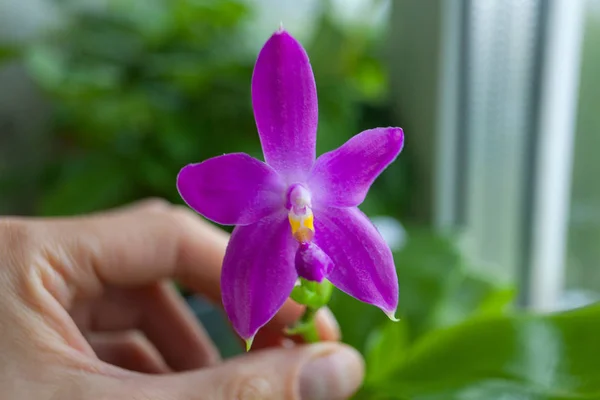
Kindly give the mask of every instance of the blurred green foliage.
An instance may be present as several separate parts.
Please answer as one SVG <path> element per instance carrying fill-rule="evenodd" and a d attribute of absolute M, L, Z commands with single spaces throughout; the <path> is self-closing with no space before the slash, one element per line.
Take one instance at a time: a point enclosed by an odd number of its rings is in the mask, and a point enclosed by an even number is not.
<path fill-rule="evenodd" d="M 340 323 L 344 341 L 358 348 L 366 357 L 366 382 L 356 398 L 362 400 L 600 400 L 600 347 L 600 305 L 568 312 L 549 315 L 524 314 L 513 309 L 512 303 L 515 293 L 511 287 L 501 286 L 476 273 L 473 265 L 463 258 L 452 237 L 435 236 L 425 230 L 409 228 L 407 245 L 395 255 L 400 285 L 399 322 L 392 322 L 378 310 L 336 291 L 331 307 Z"/>
<path fill-rule="evenodd" d="M 103 8 L 83 8 L 75 2 L 59 1 L 65 18 L 60 27 L 42 35 L 25 49 L 23 57 L 31 75 L 49 97 L 55 110 L 52 133 L 53 155 L 39 172 L 43 188 L 35 212 L 42 215 L 76 214 L 110 207 L 148 196 L 158 196 L 180 203 L 175 186 L 175 176 L 184 165 L 228 152 L 246 152 L 261 159 L 261 152 L 250 101 L 250 81 L 256 53 L 248 51 L 245 28 L 251 19 L 253 10 L 244 2 L 237 0 L 208 1 L 188 0 L 112 0 Z M 386 99 L 387 77 L 380 56 L 381 39 L 334 23 L 324 2 L 313 39 L 304 44 L 311 58 L 319 93 L 319 153 L 330 150 L 361 130 L 375 126 L 392 124 Z M 394 165 L 376 186 L 365 207 L 367 211 L 398 215 L 406 187 L 402 165 Z"/>
<path fill-rule="evenodd" d="M 54 107 L 50 155 L 46 163 L 37 171 L 18 171 L 6 181 L 16 190 L 21 179 L 36 179 L 42 186 L 35 213 L 43 215 L 76 214 L 115 206 L 149 196 L 159 196 L 180 203 L 174 180 L 181 166 L 227 152 L 243 151 L 261 158 L 250 100 L 250 80 L 256 53 L 248 51 L 245 26 L 251 19 L 253 10 L 242 0 L 109 0 L 103 8 L 86 8 L 64 0 L 59 3 L 65 17 L 58 29 L 44 33 L 23 48 L 0 50 L 0 59 L 19 57 Z M 367 379 L 359 399 L 463 400 L 496 399 L 541 400 L 600 399 L 599 359 L 600 309 L 596 307 L 550 316 L 521 315 L 510 308 L 515 291 L 479 275 L 457 248 L 455 238 L 433 235 L 428 229 L 409 228 L 407 245 L 395 254 L 400 284 L 399 323 L 391 323 L 382 312 L 336 291 L 330 306 L 340 322 L 344 341 L 358 348 L 367 358 Z M 332 149 L 365 128 L 403 124 L 392 120 L 388 99 L 388 75 L 381 57 L 384 41 L 367 30 L 348 29 L 335 22 L 325 1 L 313 36 L 304 44 L 311 58 L 319 93 L 319 153 Z M 403 155 L 378 179 L 362 208 L 369 214 L 386 214 L 402 219 L 411 186 L 408 146 Z"/>
<path fill-rule="evenodd" d="M 491 315 L 475 318 L 450 328 L 433 331 L 412 347 L 405 347 L 403 340 L 403 326 L 385 325 L 373 347 L 367 354 L 368 365 L 377 365 L 377 369 L 372 369 L 362 393 L 357 397 L 362 399 L 461 400 L 505 399 L 510 400 L 600 400 L 600 359 L 596 356 L 600 350 L 600 344 L 597 339 L 600 334 L 600 306 L 596 305 L 577 310 L 553 315 Z"/>
<path fill-rule="evenodd" d="M 510 310 L 515 294 L 514 288 L 496 283 L 478 273 L 476 268 L 464 259 L 456 245 L 454 238 L 431 234 L 431 230 L 420 228 L 409 228 L 405 246 L 394 254 L 400 286 L 399 308 L 396 316 L 406 323 L 402 329 L 403 340 L 408 344 L 412 344 L 427 332 L 461 322 L 473 316 L 489 314 L 500 314 Z M 377 308 L 361 303 L 337 291 L 330 306 L 338 319 L 344 334 L 344 341 L 361 350 L 366 350 L 370 335 L 375 327 L 387 321 L 387 317 Z"/>
<path fill-rule="evenodd" d="M 189 0 L 151 1 L 112 1 L 103 9 L 85 9 L 65 3 L 63 7 L 67 20 L 60 30 L 51 32 L 29 48 L 25 57 L 32 75 L 50 97 L 56 109 L 55 134 L 56 153 L 42 181 L 46 185 L 37 212 L 43 215 L 74 214 L 110 207 L 148 196 L 160 196 L 175 202 L 180 201 L 175 188 L 175 178 L 181 166 L 225 152 L 244 151 L 256 154 L 258 147 L 249 100 L 249 80 L 252 70 L 252 60 L 244 56 L 240 42 L 240 23 L 248 14 L 248 8 L 238 1 L 201 2 Z"/>

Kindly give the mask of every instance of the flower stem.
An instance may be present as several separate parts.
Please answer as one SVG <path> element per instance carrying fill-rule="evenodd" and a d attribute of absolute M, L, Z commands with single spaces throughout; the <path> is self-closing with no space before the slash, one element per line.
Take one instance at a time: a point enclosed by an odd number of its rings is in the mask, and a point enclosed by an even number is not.
<path fill-rule="evenodd" d="M 301 318 L 300 322 L 303 327 L 303 329 L 299 332 L 303 339 L 308 343 L 315 343 L 320 340 L 318 332 L 316 327 L 315 318 L 318 309 L 309 307 L 307 307 L 304 313 Z"/>
<path fill-rule="evenodd" d="M 304 313 L 298 322 L 293 326 L 286 329 L 287 334 L 300 336 L 308 343 L 314 343 L 320 341 L 315 320 L 316 315 L 319 309 L 327 304 L 331 297 L 333 286 L 329 281 L 325 280 L 320 283 L 306 280 L 301 278 L 300 284 L 296 286 L 292 292 L 291 297 L 296 302 L 305 306 L 306 308 Z"/>

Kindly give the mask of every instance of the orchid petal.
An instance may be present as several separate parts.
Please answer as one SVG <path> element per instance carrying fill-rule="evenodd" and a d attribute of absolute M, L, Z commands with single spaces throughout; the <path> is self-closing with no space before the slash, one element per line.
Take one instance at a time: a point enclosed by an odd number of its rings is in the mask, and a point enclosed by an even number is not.
<path fill-rule="evenodd" d="M 359 300 L 376 306 L 383 310 L 387 315 L 393 315 L 398 305 L 398 281 L 392 253 L 382 237 L 368 218 L 357 208 L 323 208 L 315 211 L 315 240 L 318 246 L 332 259 L 335 266 L 327 277 L 336 287 Z"/>
<path fill-rule="evenodd" d="M 252 100 L 255 118 L 266 162 L 278 171 L 292 179 L 300 179 L 309 171 L 315 158 L 318 111 L 316 85 L 307 54 L 299 42 L 285 31 L 279 30 L 267 41 L 258 56 L 252 78 Z"/>
<path fill-rule="evenodd" d="M 356 206 L 363 202 L 372 183 L 389 164 L 396 159 L 403 146 L 404 136 L 401 128 L 377 128 L 367 130 L 353 137 L 337 149 L 322 155 L 317 159 L 308 180 L 308 185 L 311 189 L 315 201 L 327 206 L 342 207 L 351 207 Z"/>
<path fill-rule="evenodd" d="M 245 225 L 253 223 L 273 213 L 279 208 L 283 209 L 284 205 L 285 186 L 279 174 L 266 164 L 243 153 L 234 153 L 212 158 L 200 163 L 188 165 L 181 170 L 177 178 L 177 187 L 182 198 L 191 208 L 212 221 L 225 225 Z"/>
<path fill-rule="evenodd" d="M 232 234 L 224 257 L 221 280 L 222 298 L 224 308 L 237 333 L 245 340 L 253 338 L 257 331 L 269 321 L 282 306 L 290 294 L 298 277 L 294 265 L 294 258 L 297 245 L 290 232 L 289 222 L 285 213 L 276 213 L 254 224 L 236 227 Z"/>

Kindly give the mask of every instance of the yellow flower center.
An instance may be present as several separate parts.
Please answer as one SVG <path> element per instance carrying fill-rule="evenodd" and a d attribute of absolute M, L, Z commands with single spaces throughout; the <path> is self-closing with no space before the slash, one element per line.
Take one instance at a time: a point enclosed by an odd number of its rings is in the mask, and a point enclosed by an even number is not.
<path fill-rule="evenodd" d="M 294 237 L 298 242 L 303 243 L 308 243 L 313 239 L 314 235 L 314 217 L 312 212 L 308 206 L 305 215 L 301 215 L 295 214 L 291 209 L 288 215 L 292 233 Z"/>

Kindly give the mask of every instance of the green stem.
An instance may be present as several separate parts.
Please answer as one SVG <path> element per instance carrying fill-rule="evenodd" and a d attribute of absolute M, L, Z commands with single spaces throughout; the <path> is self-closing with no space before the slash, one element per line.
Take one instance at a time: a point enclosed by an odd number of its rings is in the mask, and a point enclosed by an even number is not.
<path fill-rule="evenodd" d="M 304 313 L 301 318 L 300 323 L 302 324 L 303 328 L 300 334 L 307 343 L 315 343 L 320 341 L 319 335 L 316 327 L 315 318 L 318 309 L 309 307 L 307 307 Z"/>
<path fill-rule="evenodd" d="M 325 306 L 329 301 L 333 290 L 333 286 L 329 281 L 325 280 L 319 283 L 300 278 L 300 285 L 295 286 L 291 294 L 291 298 L 298 303 L 306 306 L 305 312 L 297 323 L 286 330 L 287 334 L 300 336 L 308 343 L 314 343 L 320 341 L 317 329 L 315 318 L 319 308 Z"/>

